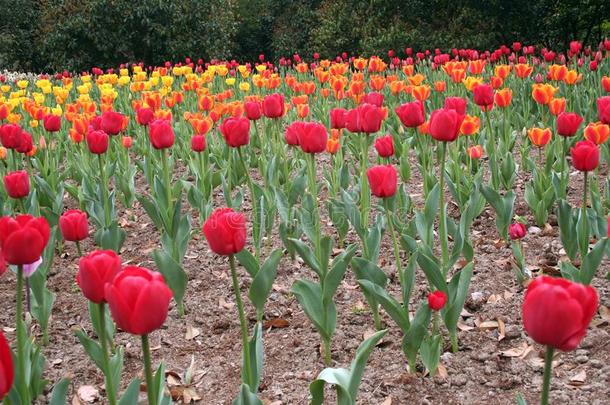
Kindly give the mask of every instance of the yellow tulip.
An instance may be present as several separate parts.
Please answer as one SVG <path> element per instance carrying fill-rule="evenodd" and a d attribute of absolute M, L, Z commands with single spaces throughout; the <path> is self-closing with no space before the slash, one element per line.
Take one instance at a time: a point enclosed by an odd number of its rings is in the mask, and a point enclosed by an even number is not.
<path fill-rule="evenodd" d="M 225 83 L 229 86 L 233 86 L 235 83 L 236 79 L 232 77 L 230 78 L 225 79 Z"/>
<path fill-rule="evenodd" d="M 244 92 L 249 92 L 250 90 L 250 84 L 247 82 L 241 82 L 239 85 L 239 89 Z"/>
<path fill-rule="evenodd" d="M 260 64 L 256 66 L 256 70 L 260 73 L 266 70 L 267 68 L 267 66 L 265 65 L 260 65 Z"/>

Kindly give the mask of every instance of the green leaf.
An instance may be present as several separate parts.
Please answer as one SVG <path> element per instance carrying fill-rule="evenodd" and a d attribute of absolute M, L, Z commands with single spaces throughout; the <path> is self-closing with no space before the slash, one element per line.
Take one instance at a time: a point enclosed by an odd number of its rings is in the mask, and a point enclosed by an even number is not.
<path fill-rule="evenodd" d="M 401 304 L 392 297 L 381 287 L 367 280 L 358 280 L 360 285 L 367 293 L 375 296 L 377 300 L 405 334 L 409 330 L 410 324 L 407 311 L 403 307 Z"/>
<path fill-rule="evenodd" d="M 293 245 L 299 255 L 310 268 L 315 271 L 318 276 L 322 279 L 324 276 L 320 265 L 314 254 L 313 250 L 307 245 L 299 239 L 289 238 L 289 240 Z"/>
<path fill-rule="evenodd" d="M 117 405 L 131 405 L 136 404 L 139 396 L 140 384 L 140 379 L 134 379 L 129 385 L 119 400 Z"/>
<path fill-rule="evenodd" d="M 258 322 L 255 327 L 253 335 L 248 344 L 249 344 L 251 375 L 253 380 L 249 382 L 246 381 L 246 373 L 245 366 L 242 361 L 242 382 L 253 388 L 252 391 L 257 392 L 261 380 L 264 360 L 263 343 L 262 337 L 263 333 L 262 328 L 262 323 Z"/>
<path fill-rule="evenodd" d="M 251 301 L 257 311 L 258 317 L 262 318 L 265 303 L 272 288 L 273 283 L 276 277 L 278 264 L 283 255 L 282 249 L 275 249 L 269 256 L 258 272 L 254 277 L 248 293 Z M 244 248 L 242 252 L 247 251 Z"/>
<path fill-rule="evenodd" d="M 251 277 L 254 278 L 257 274 L 259 270 L 259 266 L 255 257 L 246 249 L 243 249 L 235 255 L 240 264 L 244 267 Z"/>
<path fill-rule="evenodd" d="M 256 394 L 252 392 L 247 384 L 242 384 L 237 398 L 232 402 L 232 405 L 263 405 L 263 402 L 258 398 Z"/>
<path fill-rule="evenodd" d="M 435 374 L 440 358 L 442 346 L 442 338 L 439 334 L 434 336 L 428 336 L 424 338 L 421 344 L 420 351 L 421 358 L 424 365 L 429 372 L 432 377 Z"/>
<path fill-rule="evenodd" d="M 417 257 L 417 261 L 419 265 L 424 272 L 430 284 L 435 288 L 448 294 L 447 284 L 443 275 L 439 264 L 432 258 L 426 254 L 421 250 Z"/>
<path fill-rule="evenodd" d="M 592 249 L 584 258 L 581 265 L 580 273 L 579 282 L 587 285 L 591 283 L 604 256 L 605 250 L 608 243 L 609 238 L 605 238 L 600 240 L 596 243 Z"/>
<path fill-rule="evenodd" d="M 51 397 L 51 401 L 50 399 L 49 405 L 64 405 L 68 403 L 67 398 L 67 391 L 69 387 L 70 380 L 66 378 L 60 380 L 57 384 L 55 384 L 52 390 Z"/>
<path fill-rule="evenodd" d="M 326 275 L 324 281 L 323 296 L 324 302 L 331 302 L 336 291 L 347 269 L 349 261 L 355 253 L 356 245 L 350 245 L 344 252 L 333 261 L 333 264 L 330 270 Z"/>
<path fill-rule="evenodd" d="M 449 285 L 448 301 L 443 311 L 444 320 L 448 330 L 452 333 L 455 333 L 457 329 L 457 323 L 465 302 L 473 271 L 474 263 L 470 263 L 458 273 L 454 275 Z"/>
<path fill-rule="evenodd" d="M 324 314 L 325 310 L 322 301 L 322 291 L 319 285 L 307 280 L 296 280 L 292 286 L 291 291 L 296 297 L 304 311 L 320 334 L 324 336 L 328 336 L 328 332 L 324 320 Z"/>
<path fill-rule="evenodd" d="M 426 301 L 424 301 L 416 312 L 414 317 L 411 321 L 409 329 L 404 334 L 402 344 L 403 351 L 408 359 L 410 366 L 414 366 L 419 349 L 423 340 L 427 333 L 428 326 L 431 319 L 431 311 Z M 411 372 L 415 371 L 412 368 Z"/>
<path fill-rule="evenodd" d="M 101 346 L 95 341 L 88 337 L 86 333 L 82 330 L 75 331 L 75 333 L 86 352 L 100 370 L 103 370 L 103 354 Z"/>
<path fill-rule="evenodd" d="M 172 291 L 174 298 L 178 304 L 181 304 L 183 299 L 187 284 L 188 278 L 186 273 L 180 264 L 173 259 L 166 251 L 157 249 L 152 254 L 154 260 L 159 271 L 163 276 L 166 282 Z"/>

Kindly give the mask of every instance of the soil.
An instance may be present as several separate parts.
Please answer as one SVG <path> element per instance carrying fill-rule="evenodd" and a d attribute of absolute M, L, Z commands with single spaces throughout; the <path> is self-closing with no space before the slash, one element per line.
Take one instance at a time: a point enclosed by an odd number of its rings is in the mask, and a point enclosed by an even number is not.
<path fill-rule="evenodd" d="M 454 354 L 446 343 L 442 357 L 442 374 L 431 378 L 422 374 L 423 365 L 416 375 L 408 374 L 406 360 L 401 349 L 401 332 L 382 310 L 382 318 L 389 332 L 370 356 L 358 397 L 359 404 L 512 404 L 520 392 L 532 404 L 538 402 L 542 383 L 543 348 L 529 340 L 522 327 L 521 310 L 524 289 L 516 281 L 509 264 L 512 253 L 506 245 L 499 243 L 491 208 L 487 208 L 471 229 L 475 250 L 475 269 L 459 334 L 460 351 Z M 193 362 L 194 376 L 190 392 L 203 404 L 229 404 L 236 395 L 240 382 L 241 344 L 238 319 L 231 285 L 228 260 L 211 252 L 196 228 L 185 259 L 189 280 L 185 298 L 186 316 L 181 319 L 173 303 L 164 327 L 150 335 L 154 365 L 163 360 L 169 372 L 168 381 L 174 394 L 181 393 L 180 378 Z M 319 337 L 293 295 L 289 293 L 292 283 L 299 278 L 314 279 L 314 273 L 299 261 L 292 261 L 286 256 L 281 261 L 273 290 L 266 307 L 265 317 L 270 327 L 264 333 L 264 376 L 259 395 L 267 404 L 307 404 L 309 395 L 309 385 L 324 367 L 320 354 Z M 46 376 L 52 383 L 66 376 L 72 379 L 69 399 L 79 403 L 77 391 L 81 386 L 94 386 L 103 395 L 103 376 L 89 360 L 73 331 L 82 328 L 92 334 L 86 303 L 75 282 L 78 259 L 74 244 L 66 244 L 64 254 L 58 254 L 49 278 L 49 287 L 56 295 L 50 329 L 50 344 L 43 348 L 47 361 Z M 585 339 L 576 351 L 557 354 L 552 383 L 551 403 L 610 404 L 610 315 L 595 317 Z M 338 325 L 332 348 L 333 367 L 348 367 L 357 347 L 373 327 L 372 318 L 352 273 L 348 272 L 337 293 Z M 149 253 L 158 246 L 160 236 L 137 201 L 133 209 L 120 209 L 120 222 L 128 234 L 121 256 L 125 262 L 155 268 Z M 561 257 L 557 223 L 548 231 L 528 234 L 523 241 L 528 265 L 535 268 Z M 119 331 L 115 342 L 125 347 L 124 387 L 135 377 L 144 378 L 139 339 Z M 7 304 L 0 315 L 0 325 L 13 325 L 15 314 L 14 298 L 15 277 L 8 273 L 0 284 L 0 299 Z M 389 237 L 385 236 L 380 256 L 383 269 L 391 278 L 389 289 L 396 297 L 399 289 Z M 610 287 L 605 277 L 610 268 L 607 258 L 601 265 L 594 283 L 599 292 L 601 306 L 610 306 Z M 519 194 L 514 211 L 534 223 L 522 196 L 527 178 L 520 174 L 515 188 Z M 571 177 L 570 196 L 573 204 L 580 200 L 581 176 L 575 172 Z M 240 280 L 252 328 L 255 315 L 245 296 L 250 280 L 240 267 Z M 419 274 L 412 302 L 421 302 L 427 292 L 423 276 Z M 419 172 L 413 164 L 412 179 L 408 187 L 409 193 L 421 195 Z M 10 341 L 15 341 L 15 330 L 4 328 Z M 84 251 L 95 249 L 90 239 L 83 246 Z M 225 204 L 218 190 L 215 207 Z M 144 180 L 138 179 L 138 192 L 145 189 Z M 272 240 L 273 247 L 282 247 L 278 237 Z M 355 235 L 350 232 L 348 242 L 357 242 Z M 248 212 L 250 203 L 246 201 L 242 210 Z M 39 398 L 39 403 L 45 403 L 47 398 Z M 194 211 L 195 224 L 200 223 Z"/>

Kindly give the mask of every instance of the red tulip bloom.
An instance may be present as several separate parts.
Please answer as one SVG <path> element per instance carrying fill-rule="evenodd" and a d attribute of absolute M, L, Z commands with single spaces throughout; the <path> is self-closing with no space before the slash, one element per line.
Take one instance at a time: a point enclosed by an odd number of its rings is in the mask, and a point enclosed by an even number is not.
<path fill-rule="evenodd" d="M 575 113 L 570 113 L 562 112 L 557 118 L 557 132 L 560 136 L 569 137 L 574 136 L 578 130 L 579 127 L 583 121 L 583 117 Z"/>
<path fill-rule="evenodd" d="M 48 132 L 57 132 L 60 130 L 61 126 L 61 117 L 53 114 L 47 114 L 43 119 L 43 123 L 44 129 Z"/>
<path fill-rule="evenodd" d="M 292 146 L 296 146 L 300 143 L 298 138 L 304 124 L 304 122 L 300 121 L 295 121 L 286 127 L 285 131 L 284 138 L 287 144 Z"/>
<path fill-rule="evenodd" d="M 460 115 L 457 111 L 453 109 L 444 108 L 433 111 L 430 117 L 429 130 L 431 136 L 438 141 L 449 142 L 453 141 L 457 139 L 464 116 Z"/>
<path fill-rule="evenodd" d="M 41 217 L 33 217 L 30 215 L 19 215 L 14 218 L 10 217 L 4 217 L 0 218 L 0 248 L 7 263 L 15 265 L 24 265 L 36 262 L 42 255 L 50 236 L 50 228 L 46 220 Z"/>
<path fill-rule="evenodd" d="M 371 193 L 377 197 L 382 198 L 392 197 L 395 194 L 397 186 L 397 171 L 392 165 L 388 164 L 389 165 L 379 165 L 371 167 L 367 171 L 367 177 L 371 189 Z"/>
<path fill-rule="evenodd" d="M 341 129 L 345 128 L 346 124 L 346 118 L 347 110 L 340 108 L 332 108 L 329 113 L 330 117 L 330 125 L 332 129 Z"/>
<path fill-rule="evenodd" d="M 376 105 L 374 106 L 380 107 L 382 106 L 384 101 L 384 97 L 381 93 L 377 92 L 372 92 L 365 95 L 364 96 L 362 100 L 362 103 L 366 103 Z"/>
<path fill-rule="evenodd" d="M 191 147 L 192 151 L 199 153 L 205 151 L 206 147 L 206 139 L 204 135 L 194 135 L 191 139 Z"/>
<path fill-rule="evenodd" d="M 356 133 L 365 133 L 369 134 L 377 132 L 380 130 L 383 117 L 383 111 L 378 107 L 371 104 L 362 104 L 356 108 L 348 111 L 346 115 L 346 127 L 348 131 Z"/>
<path fill-rule="evenodd" d="M 379 156 L 384 158 L 391 157 L 394 153 L 394 146 L 393 137 L 390 135 L 385 135 L 387 136 L 380 137 L 375 140 L 375 148 Z"/>
<path fill-rule="evenodd" d="M 175 136 L 173 128 L 170 121 L 162 119 L 158 119 L 153 121 L 149 124 L 149 137 L 152 144 L 155 149 L 165 149 L 169 148 L 174 145 Z"/>
<path fill-rule="evenodd" d="M 138 108 L 136 112 L 136 120 L 139 125 L 146 126 L 151 122 L 154 120 L 154 111 L 150 108 Z"/>
<path fill-rule="evenodd" d="M 85 239 L 88 237 L 89 229 L 87 217 L 87 214 L 79 210 L 67 210 L 59 219 L 59 225 L 63 238 L 67 241 L 77 242 Z"/>
<path fill-rule="evenodd" d="M 9 345 L 2 331 L 0 331 L 0 400 L 2 400 L 8 393 L 10 391 L 13 384 L 14 376 L 14 367 L 13 363 L 12 356 Z"/>
<path fill-rule="evenodd" d="M 326 150 L 328 135 L 326 128 L 323 124 L 312 122 L 304 122 L 303 124 L 297 127 L 298 144 L 305 153 L 320 153 Z"/>
<path fill-rule="evenodd" d="M 113 111 L 105 111 L 101 117 L 101 129 L 105 132 L 110 135 L 116 135 L 120 133 L 123 128 L 124 118 L 123 114 Z"/>
<path fill-rule="evenodd" d="M 278 93 L 273 93 L 275 94 L 268 95 L 264 97 L 262 106 L 263 114 L 268 118 L 280 118 L 284 115 L 285 111 L 285 99 L 283 95 Z"/>
<path fill-rule="evenodd" d="M 481 84 L 474 87 L 473 92 L 474 103 L 487 110 L 493 105 L 494 101 L 494 91 L 493 87 L 489 84 Z"/>
<path fill-rule="evenodd" d="M 589 323 L 597 311 L 598 297 L 596 290 L 592 287 L 572 282 L 566 279 L 542 276 L 530 283 L 526 292 L 522 309 L 522 315 L 524 327 L 530 337 L 539 344 L 550 346 L 563 351 L 572 351 L 578 346 L 586 334 Z"/>
<path fill-rule="evenodd" d="M 108 250 L 97 250 L 81 258 L 79 264 L 79 270 L 76 277 L 76 280 L 83 294 L 88 300 L 98 304 L 106 301 L 105 296 L 105 286 L 111 282 L 121 269 L 121 259 L 114 251 Z"/>
<path fill-rule="evenodd" d="M 411 128 L 415 128 L 421 125 L 425 122 L 425 117 L 424 108 L 423 104 L 419 101 L 414 101 L 412 102 L 408 102 L 396 107 L 395 111 L 399 118 L 402 124 L 406 127 Z"/>
<path fill-rule="evenodd" d="M 445 100 L 444 104 L 444 108 L 447 109 L 451 109 L 456 111 L 459 115 L 463 116 L 466 114 L 467 104 L 467 100 L 463 98 L 459 97 L 447 97 Z"/>
<path fill-rule="evenodd" d="M 260 103 L 258 102 L 253 101 L 249 101 L 244 104 L 244 107 L 246 115 L 246 116 L 249 120 L 254 121 L 260 119 L 262 114 L 262 108 Z"/>
<path fill-rule="evenodd" d="M 161 273 L 152 271 L 142 267 L 128 266 L 118 273 L 111 282 L 105 285 L 105 298 L 108 302 L 111 314 L 119 328 L 134 335 L 146 335 L 161 327 L 165 321 L 167 316 L 169 303 L 173 294 L 166 284 Z"/>
<path fill-rule="evenodd" d="M 610 125 L 610 96 L 606 96 L 597 98 L 597 107 L 599 120 L 605 124 Z"/>
<path fill-rule="evenodd" d="M 227 144 L 232 147 L 240 147 L 249 143 L 250 135 L 249 136 L 250 126 L 250 122 L 247 118 L 239 117 L 231 117 L 224 120 L 220 126 L 220 130 Z"/>
<path fill-rule="evenodd" d="M 94 131 L 87 132 L 86 139 L 87 145 L 91 153 L 99 155 L 104 154 L 108 150 L 109 138 L 108 134 L 101 130 Z"/>
<path fill-rule="evenodd" d="M 19 125 L 13 124 L 7 124 L 0 126 L 0 140 L 3 146 L 8 149 L 16 149 L 20 146 L 21 142 L 22 134 L 23 130 Z"/>
<path fill-rule="evenodd" d="M 515 240 L 521 239 L 525 237 L 527 233 L 527 230 L 524 224 L 519 222 L 516 222 L 510 225 L 508 230 L 510 239 Z"/>
<path fill-rule="evenodd" d="M 31 152 L 33 148 L 34 148 L 32 135 L 25 131 L 21 131 L 21 139 L 20 144 L 15 150 L 20 153 L 25 154 Z"/>
<path fill-rule="evenodd" d="M 442 292 L 444 291 L 437 290 L 429 294 L 427 299 L 428 301 L 429 308 L 435 311 L 439 311 L 444 307 L 446 303 L 448 298 L 446 293 Z"/>
<path fill-rule="evenodd" d="M 600 154 L 598 146 L 592 142 L 587 140 L 577 142 L 575 146 L 571 149 L 572 163 L 577 170 L 584 172 L 592 171 L 596 169 L 599 163 Z"/>
<path fill-rule="evenodd" d="M 230 208 L 217 208 L 204 223 L 202 230 L 207 240 L 211 250 L 220 255 L 230 255 L 238 253 L 244 248 L 246 240 L 246 220 L 243 214 L 235 212 Z"/>
<path fill-rule="evenodd" d="M 4 185 L 8 195 L 12 198 L 17 199 L 23 198 L 28 196 L 30 191 L 30 187 L 29 176 L 27 172 L 23 170 L 11 172 L 4 176 Z"/>

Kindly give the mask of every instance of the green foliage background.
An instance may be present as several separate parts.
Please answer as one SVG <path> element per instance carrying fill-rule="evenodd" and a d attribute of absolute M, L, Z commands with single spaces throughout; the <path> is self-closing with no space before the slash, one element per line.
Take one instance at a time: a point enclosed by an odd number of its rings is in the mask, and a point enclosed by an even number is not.
<path fill-rule="evenodd" d="M 336 0 L 77 0 L 0 0 L 0 37 L 0 68 L 40 71 L 88 69 L 93 66 L 108 67 L 127 61 L 144 61 L 148 64 L 159 64 L 167 60 L 179 60 L 189 56 L 193 58 L 255 60 L 263 52 L 269 60 L 298 53 L 307 56 L 318 51 L 322 57 L 333 57 L 345 51 L 351 54 L 384 54 L 390 48 L 400 53 L 408 46 L 416 50 L 439 48 L 465 47 L 488 49 L 515 41 L 564 49 L 572 38 L 594 45 L 610 34 L 610 1 L 604 0 Z"/>

